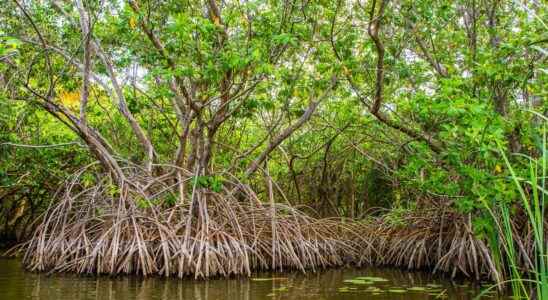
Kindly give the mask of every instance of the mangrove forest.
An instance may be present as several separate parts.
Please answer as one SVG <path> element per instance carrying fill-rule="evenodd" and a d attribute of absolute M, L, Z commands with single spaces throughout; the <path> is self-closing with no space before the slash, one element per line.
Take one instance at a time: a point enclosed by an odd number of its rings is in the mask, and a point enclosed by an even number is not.
<path fill-rule="evenodd" d="M 0 5 L 0 250 L 0 299 L 295 299 L 548 299 L 548 166 L 548 4 L 537 0 L 1 0 Z"/>

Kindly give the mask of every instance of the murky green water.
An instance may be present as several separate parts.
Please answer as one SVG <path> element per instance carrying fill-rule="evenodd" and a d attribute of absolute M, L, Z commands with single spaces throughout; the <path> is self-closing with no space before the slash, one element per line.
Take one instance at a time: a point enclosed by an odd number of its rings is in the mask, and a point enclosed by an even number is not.
<path fill-rule="evenodd" d="M 13 300 L 32 299 L 55 300 L 94 299 L 102 300 L 131 299 L 159 299 L 163 300 L 180 299 L 215 300 L 227 299 L 232 300 L 295 299 L 302 300 L 307 299 L 344 300 L 361 299 L 404 299 L 408 300 L 421 299 L 473 299 L 480 291 L 481 287 L 462 281 L 452 282 L 427 273 L 411 272 L 389 269 L 332 269 L 314 273 L 305 274 L 294 272 L 290 273 L 258 274 L 252 278 L 215 279 L 206 281 L 184 280 L 172 278 L 142 278 L 135 276 L 122 276 L 114 278 L 104 276 L 100 277 L 56 274 L 51 276 L 26 272 L 22 269 L 19 261 L 14 259 L 0 259 L 0 300 Z M 481 299 L 508 299 L 495 293 Z"/>

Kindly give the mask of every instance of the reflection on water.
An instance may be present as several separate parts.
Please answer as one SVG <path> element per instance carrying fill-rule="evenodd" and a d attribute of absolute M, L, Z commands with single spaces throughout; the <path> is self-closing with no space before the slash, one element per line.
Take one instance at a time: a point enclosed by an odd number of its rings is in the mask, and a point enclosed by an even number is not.
<path fill-rule="evenodd" d="M 481 287 L 463 282 L 453 282 L 426 273 L 374 268 L 354 269 L 332 269 L 314 273 L 304 274 L 295 272 L 289 273 L 268 273 L 256 274 L 253 279 L 241 278 L 201 280 L 166 278 L 142 278 L 135 276 L 122 276 L 114 278 L 103 276 L 99 277 L 55 274 L 51 275 L 30 273 L 23 271 L 18 260 L 10 259 L 0 259 L 0 300 L 38 299 L 51 300 L 95 299 L 99 300 L 146 299 L 176 300 L 181 299 L 211 300 L 224 299 L 236 300 L 289 299 L 327 299 L 331 300 L 348 299 L 470 299 L 479 293 Z M 485 299 L 503 299 L 503 297 L 493 293 L 486 296 Z M 382 278 L 375 282 L 367 278 Z"/>

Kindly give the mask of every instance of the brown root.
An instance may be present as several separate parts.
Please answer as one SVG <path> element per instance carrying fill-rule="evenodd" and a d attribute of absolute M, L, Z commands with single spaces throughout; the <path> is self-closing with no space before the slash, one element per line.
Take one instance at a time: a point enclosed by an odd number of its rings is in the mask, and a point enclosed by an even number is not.
<path fill-rule="evenodd" d="M 410 269 L 421 269 L 428 268 L 449 273 L 453 276 L 460 273 L 477 279 L 488 277 L 497 281 L 500 277 L 491 256 L 491 252 L 486 243 L 475 236 L 469 219 L 461 214 L 451 211 L 445 211 L 441 213 L 437 208 L 432 210 L 422 210 L 418 213 L 409 213 L 402 217 L 404 225 L 395 225 L 382 220 L 374 226 L 375 244 L 378 251 L 385 255 L 376 257 L 376 264 L 404 267 Z"/>
<path fill-rule="evenodd" d="M 100 183 L 85 189 L 78 174 L 69 184 L 57 204 L 48 209 L 41 224 L 28 244 L 23 261 L 28 270 L 42 271 L 115 274 L 124 273 L 154 274 L 181 277 L 191 275 L 197 278 L 238 274 L 249 275 L 253 269 L 271 269 L 280 270 L 287 268 L 306 270 L 341 265 L 360 254 L 359 248 L 339 238 L 344 227 L 335 221 L 314 219 L 285 204 L 262 204 L 247 186 L 237 183 L 231 184 L 218 193 L 205 188 L 192 187 L 190 174 L 184 173 L 179 182 L 167 177 L 161 180 L 144 176 L 136 169 L 126 168 L 128 182 L 120 187 L 114 187 L 107 175 Z M 193 189 L 186 199 L 174 193 L 184 180 Z M 172 206 L 158 201 L 177 195 L 177 202 Z"/>
<path fill-rule="evenodd" d="M 137 168 L 125 168 L 127 181 L 121 186 L 114 186 L 108 175 L 91 188 L 83 188 L 81 172 L 68 182 L 55 205 L 47 210 L 32 239 L 25 244 L 24 264 L 29 270 L 38 271 L 110 274 L 134 274 L 205 278 L 215 276 L 246 275 L 257 269 L 283 270 L 294 269 L 304 271 L 343 265 L 382 265 L 406 268 L 439 270 L 453 275 L 462 274 L 479 279 L 487 277 L 501 283 L 506 274 L 502 274 L 487 243 L 473 233 L 470 217 L 447 209 L 435 209 L 404 213 L 397 224 L 384 217 L 363 221 L 346 221 L 339 219 L 318 219 L 308 216 L 292 206 L 279 203 L 262 203 L 250 188 L 234 179 L 230 182 L 226 181 L 222 190 L 218 192 L 192 184 L 192 174 L 178 168 L 168 176 L 150 177 Z M 529 228 L 522 228 L 516 219 L 515 234 L 519 258 L 524 271 L 532 264 L 534 250 Z M 166 199 L 176 199 L 175 203 L 165 203 Z"/>

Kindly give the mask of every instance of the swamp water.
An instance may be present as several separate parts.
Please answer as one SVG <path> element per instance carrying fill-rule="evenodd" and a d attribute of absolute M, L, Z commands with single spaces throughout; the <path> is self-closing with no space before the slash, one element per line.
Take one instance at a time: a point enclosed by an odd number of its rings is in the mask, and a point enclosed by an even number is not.
<path fill-rule="evenodd" d="M 200 280 L 168 278 L 128 276 L 111 277 L 105 276 L 88 276 L 68 274 L 58 274 L 50 275 L 24 272 L 18 259 L 0 259 L 0 300 L 21 300 L 25 299 L 60 300 L 92 299 L 97 300 L 148 299 L 171 300 L 189 299 L 204 300 L 237 300 L 296 299 L 300 300 L 311 299 L 339 300 L 344 299 L 404 299 L 408 300 L 421 299 L 474 299 L 485 287 L 462 280 L 452 281 L 446 278 L 422 272 L 412 272 L 381 268 L 343 269 L 330 269 L 319 272 L 303 274 L 298 272 L 282 273 L 260 273 L 248 278 L 239 278 Z M 480 299 L 511 299 L 493 292 L 485 295 Z"/>

